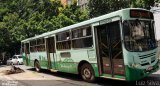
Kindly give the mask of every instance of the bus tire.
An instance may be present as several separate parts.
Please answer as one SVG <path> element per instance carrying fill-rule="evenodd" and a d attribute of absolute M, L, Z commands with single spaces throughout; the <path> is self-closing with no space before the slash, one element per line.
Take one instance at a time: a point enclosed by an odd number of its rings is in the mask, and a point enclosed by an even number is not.
<path fill-rule="evenodd" d="M 91 65 L 87 63 L 86 63 L 82 65 L 81 68 L 81 73 L 80 71 L 81 75 L 81 76 L 83 79 L 84 80 L 88 82 L 94 82 L 95 80 L 95 76 L 94 71 Z"/>
<path fill-rule="evenodd" d="M 35 66 L 35 70 L 38 72 L 40 72 L 41 68 L 39 62 L 37 61 L 35 61 L 34 66 Z"/>

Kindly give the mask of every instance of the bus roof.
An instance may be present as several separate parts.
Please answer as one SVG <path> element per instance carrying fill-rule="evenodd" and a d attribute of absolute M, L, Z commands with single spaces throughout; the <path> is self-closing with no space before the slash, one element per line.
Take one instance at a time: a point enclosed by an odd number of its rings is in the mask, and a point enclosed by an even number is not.
<path fill-rule="evenodd" d="M 127 11 L 133 9 L 145 10 L 146 9 L 138 8 L 125 8 L 127 9 L 122 9 L 117 11 L 106 14 L 98 17 L 96 17 L 92 19 L 87 20 L 79 23 L 64 27 L 63 28 L 48 32 L 44 33 L 40 35 L 38 35 L 34 37 L 29 38 L 21 41 L 21 42 L 25 42 L 36 39 L 43 37 L 48 37 L 46 36 L 54 35 L 56 33 L 63 32 L 61 31 L 66 31 L 71 29 L 76 28 L 83 26 L 89 25 L 97 22 L 111 17 L 123 15 L 121 14 L 125 11 Z M 146 11 L 148 11 L 147 9 Z"/>

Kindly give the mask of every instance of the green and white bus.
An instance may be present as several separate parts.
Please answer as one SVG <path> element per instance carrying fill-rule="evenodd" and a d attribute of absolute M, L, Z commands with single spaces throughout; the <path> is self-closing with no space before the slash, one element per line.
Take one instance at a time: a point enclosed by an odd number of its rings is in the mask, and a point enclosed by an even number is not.
<path fill-rule="evenodd" d="M 100 77 L 120 80 L 133 81 L 141 79 L 149 75 L 154 72 L 155 72 L 159 69 L 158 62 L 157 56 L 158 58 L 158 50 L 156 40 L 155 42 L 154 23 L 153 14 L 149 11 L 144 9 L 136 8 L 128 8 L 120 10 L 88 20 L 75 24 L 49 32 L 44 33 L 40 35 L 30 38 L 21 41 L 22 46 L 22 53 L 25 65 L 29 66 L 33 66 L 38 72 L 41 69 L 48 69 L 52 71 L 57 71 L 78 74 L 80 74 L 84 80 L 90 82 L 94 81 L 96 77 Z"/>

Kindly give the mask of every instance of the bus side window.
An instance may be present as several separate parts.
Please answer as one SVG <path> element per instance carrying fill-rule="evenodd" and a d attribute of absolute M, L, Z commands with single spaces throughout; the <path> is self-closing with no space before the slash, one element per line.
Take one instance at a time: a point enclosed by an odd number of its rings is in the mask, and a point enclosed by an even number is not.
<path fill-rule="evenodd" d="M 59 32 L 56 36 L 56 46 L 57 50 L 71 49 L 71 45 L 70 36 L 70 32 L 68 31 L 60 33 Z"/>
<path fill-rule="evenodd" d="M 75 48 L 86 48 L 94 46 L 93 45 L 93 43 L 91 31 L 91 27 L 89 26 L 90 27 L 85 27 L 78 29 L 72 31 L 72 47 Z"/>
<path fill-rule="evenodd" d="M 30 40 L 30 52 L 36 52 L 37 48 L 36 47 L 36 40 L 32 40 L 31 42 Z"/>
<path fill-rule="evenodd" d="M 38 52 L 46 51 L 45 50 L 45 43 L 44 38 L 39 38 L 41 39 L 37 39 L 37 43 L 36 47 Z"/>

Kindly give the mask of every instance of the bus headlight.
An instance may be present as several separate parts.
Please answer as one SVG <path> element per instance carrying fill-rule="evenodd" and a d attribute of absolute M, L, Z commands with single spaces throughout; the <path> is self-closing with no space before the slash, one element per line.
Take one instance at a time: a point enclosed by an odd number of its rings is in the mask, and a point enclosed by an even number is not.
<path fill-rule="evenodd" d="M 140 64 L 132 64 L 132 67 L 137 68 L 141 66 Z"/>

